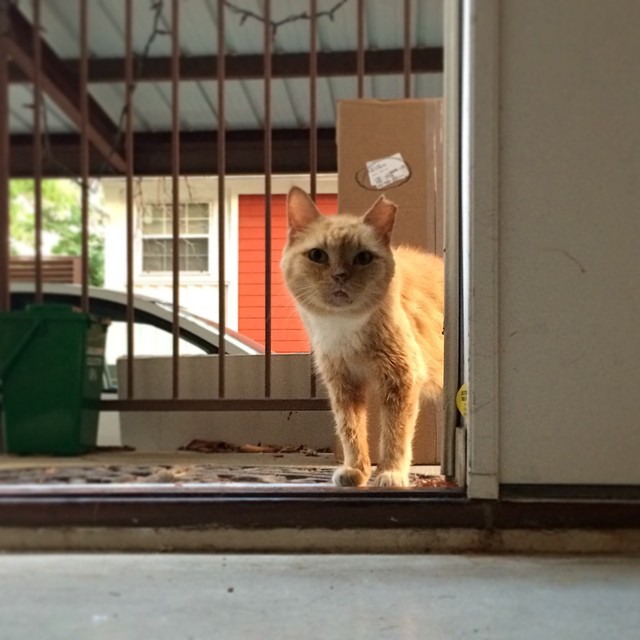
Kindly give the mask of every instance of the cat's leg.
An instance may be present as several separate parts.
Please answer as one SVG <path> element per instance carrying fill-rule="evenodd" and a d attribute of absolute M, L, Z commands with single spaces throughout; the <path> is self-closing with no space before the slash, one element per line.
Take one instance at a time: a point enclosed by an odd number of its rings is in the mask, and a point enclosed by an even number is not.
<path fill-rule="evenodd" d="M 342 444 L 344 459 L 344 464 L 336 469 L 333 475 L 333 481 L 336 486 L 362 486 L 366 484 L 371 474 L 371 465 L 368 447 L 367 426 L 366 393 L 364 383 L 355 380 L 343 372 L 335 372 L 327 381 L 336 426 L 336 430 Z"/>
<path fill-rule="evenodd" d="M 409 486 L 409 471 L 412 459 L 412 444 L 420 403 L 420 390 L 414 382 L 406 380 L 383 384 L 382 388 L 383 398 L 381 413 L 380 452 L 380 459 L 375 480 L 375 485 L 383 487 L 404 487 Z"/>

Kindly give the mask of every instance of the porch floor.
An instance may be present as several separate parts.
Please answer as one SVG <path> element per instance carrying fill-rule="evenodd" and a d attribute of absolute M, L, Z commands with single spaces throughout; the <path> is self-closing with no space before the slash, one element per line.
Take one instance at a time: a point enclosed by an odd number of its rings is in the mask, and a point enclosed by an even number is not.
<path fill-rule="evenodd" d="M 130 451 L 115 449 L 74 457 L 30 456 L 0 455 L 0 484 L 133 484 L 137 483 L 152 484 L 221 484 L 231 483 L 268 484 L 329 484 L 336 462 L 334 454 L 313 452 L 301 453 L 202 453 L 187 451 L 153 452 Z M 412 466 L 413 485 L 422 487 L 443 486 L 446 482 L 440 475 L 439 466 Z"/>

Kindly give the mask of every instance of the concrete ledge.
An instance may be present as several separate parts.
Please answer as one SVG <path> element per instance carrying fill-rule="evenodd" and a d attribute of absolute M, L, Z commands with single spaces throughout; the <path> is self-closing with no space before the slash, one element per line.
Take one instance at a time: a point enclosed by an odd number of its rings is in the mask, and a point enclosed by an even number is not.
<path fill-rule="evenodd" d="M 291 529 L 247 530 L 211 528 L 112 528 L 96 527 L 44 528 L 4 527 L 0 530 L 0 550 L 7 552 L 58 552 L 62 551 L 111 552 L 156 552 L 347 553 L 453 553 L 634 554 L 640 553 L 640 530 L 589 531 L 574 529 L 561 531 L 555 530 L 529 530 L 485 531 L 473 529 L 458 529 L 436 528 L 428 530 L 410 529 L 364 530 L 360 529 L 330 530 L 318 528 L 299 531 Z"/>

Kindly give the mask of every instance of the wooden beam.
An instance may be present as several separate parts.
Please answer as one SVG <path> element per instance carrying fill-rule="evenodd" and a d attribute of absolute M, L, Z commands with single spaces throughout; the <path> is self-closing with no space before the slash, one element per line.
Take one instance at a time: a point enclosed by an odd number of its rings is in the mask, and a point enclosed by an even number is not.
<path fill-rule="evenodd" d="M 246 131 L 229 131 L 226 135 L 226 175 L 260 175 L 264 172 L 263 157 L 264 138 L 260 130 Z M 309 131 L 305 129 L 273 130 L 273 170 L 275 174 L 296 173 L 305 173 L 309 171 Z M 181 174 L 188 175 L 217 174 L 217 136 L 215 131 L 200 131 L 196 132 L 180 132 Z M 152 134 L 134 134 L 134 175 L 171 175 L 171 132 Z M 44 159 L 43 173 L 48 177 L 68 177 L 79 171 L 79 136 L 62 134 L 49 136 L 49 152 Z M 16 135 L 11 137 L 11 173 L 13 177 L 25 177 L 32 175 L 32 137 L 28 135 Z M 337 171 L 337 158 L 334 129 L 319 129 L 318 134 L 318 172 L 331 173 Z M 90 174 L 99 176 L 103 164 L 100 156 L 93 152 L 90 163 Z"/>
<path fill-rule="evenodd" d="M 79 130 L 81 122 L 80 95 L 79 82 L 76 75 L 70 71 L 45 41 L 41 39 L 42 55 L 42 64 L 41 75 L 43 92 L 59 107 Z M 89 117 L 88 136 L 91 143 L 116 171 L 124 173 L 126 166 L 121 150 L 113 147 L 118 137 L 117 128 L 108 116 L 93 98 L 89 95 Z M 13 4 L 9 7 L 10 29 L 10 36 L 6 38 L 8 51 L 14 63 L 31 82 L 34 78 L 35 68 L 32 49 L 33 37 L 33 28 Z"/>
<path fill-rule="evenodd" d="M 320 52 L 317 57 L 318 77 L 347 77 L 357 75 L 357 51 L 341 51 L 337 52 Z M 365 55 L 365 75 L 396 75 L 404 73 L 403 49 L 367 51 Z M 262 79 L 264 66 L 262 55 L 247 55 L 230 55 L 225 58 L 225 80 Z M 309 53 L 287 53 L 272 55 L 272 78 L 306 78 L 309 74 Z M 217 55 L 181 57 L 181 80 L 192 81 L 211 80 L 217 78 Z M 103 58 L 89 60 L 89 83 L 115 83 L 124 82 L 124 58 Z M 441 73 L 443 69 L 443 53 L 440 47 L 413 49 L 411 55 L 411 73 Z M 135 82 L 156 82 L 169 81 L 171 59 L 167 57 L 147 58 L 135 71 Z M 12 68 L 10 77 L 12 82 L 23 82 L 28 79 L 18 69 Z M 77 59 L 63 62 L 70 73 L 76 74 L 79 67 Z"/>
<path fill-rule="evenodd" d="M 355 76 L 357 72 L 356 52 L 347 51 L 343 52 L 320 52 L 317 57 L 318 75 L 324 77 Z M 225 57 L 225 76 L 227 80 L 239 80 L 262 79 L 264 71 L 263 55 L 236 55 Z M 382 50 L 365 53 L 365 74 L 370 75 L 386 75 L 403 73 L 403 50 Z M 309 53 L 293 53 L 272 55 L 272 78 L 306 78 L 309 74 Z M 217 56 L 198 56 L 181 59 L 181 79 L 194 81 L 215 79 L 217 75 Z M 412 70 L 417 73 L 434 73 L 443 72 L 442 48 L 416 49 L 412 53 Z M 90 64 L 90 83 L 108 82 L 120 82 L 123 78 L 123 65 L 120 59 L 105 60 L 93 60 Z M 145 61 L 141 66 L 136 81 L 164 81 L 169 79 L 170 58 L 153 58 Z"/>
<path fill-rule="evenodd" d="M 353 51 L 319 52 L 317 58 L 318 76 L 323 77 L 356 76 L 357 71 L 357 54 Z M 263 55 L 236 55 L 225 57 L 225 76 L 227 80 L 262 79 L 264 71 Z M 365 75 L 382 75 L 399 74 L 403 72 L 403 50 L 391 50 L 369 51 L 365 53 Z M 291 53 L 289 54 L 277 54 L 272 56 L 272 78 L 306 78 L 309 74 L 309 53 Z M 181 64 L 181 79 L 194 81 L 215 79 L 217 75 L 217 56 L 182 57 Z M 441 48 L 426 48 L 412 50 L 412 71 L 416 73 L 438 73 L 443 71 L 443 57 Z M 123 81 L 123 60 L 119 59 L 91 60 L 89 74 L 91 83 Z M 167 81 L 170 77 L 170 58 L 149 58 L 140 66 L 136 81 Z M 78 62 L 69 63 L 73 69 Z"/>

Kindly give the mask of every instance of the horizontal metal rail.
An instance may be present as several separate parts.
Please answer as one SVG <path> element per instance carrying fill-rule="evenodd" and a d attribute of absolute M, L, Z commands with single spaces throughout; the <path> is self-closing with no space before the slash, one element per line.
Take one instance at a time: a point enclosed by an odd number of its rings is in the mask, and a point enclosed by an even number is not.
<path fill-rule="evenodd" d="M 182 399 L 148 399 L 116 400 L 102 400 L 100 404 L 100 411 L 157 411 L 161 412 L 176 411 L 284 411 L 298 412 L 319 411 L 330 411 L 329 400 L 320 398 L 296 399 L 275 399 L 271 398 L 253 399 Z"/>

